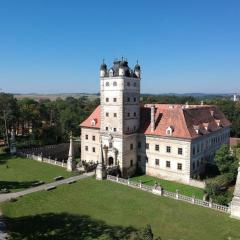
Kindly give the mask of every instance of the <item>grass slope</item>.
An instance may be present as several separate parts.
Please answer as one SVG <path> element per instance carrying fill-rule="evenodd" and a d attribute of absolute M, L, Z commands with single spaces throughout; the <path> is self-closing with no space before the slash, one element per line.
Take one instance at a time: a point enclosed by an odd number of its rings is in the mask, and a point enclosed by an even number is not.
<path fill-rule="evenodd" d="M 27 195 L 21 198 L 16 202 L 9 202 L 2 205 L 2 211 L 7 220 L 8 229 L 14 240 L 31 239 L 64 239 L 68 240 L 87 239 L 100 239 L 99 236 L 106 235 L 111 236 L 111 239 L 124 239 L 123 236 L 130 232 L 143 227 L 147 224 L 151 224 L 154 234 L 162 236 L 162 240 L 228 240 L 240 240 L 240 222 L 232 219 L 226 214 L 221 213 L 205 208 L 166 198 L 153 195 L 152 194 L 107 181 L 97 181 L 92 178 L 88 178 L 71 185 L 63 185 L 52 191 L 48 192 L 40 192 Z"/>
<path fill-rule="evenodd" d="M 202 199 L 204 194 L 204 190 L 199 188 L 175 182 L 157 178 L 155 177 L 144 175 L 141 176 L 138 176 L 131 178 L 131 180 L 140 182 L 139 181 L 141 180 L 143 184 L 150 185 L 154 185 L 156 181 L 157 182 L 166 190 L 169 191 L 174 192 L 178 189 L 181 194 L 192 197 L 194 194 L 196 198 Z"/>
<path fill-rule="evenodd" d="M 73 174 L 68 172 L 63 168 L 56 166 L 44 163 L 37 162 L 37 161 L 25 158 L 13 157 L 6 155 L 0 155 L 0 188 L 7 188 L 12 192 L 21 190 L 32 186 L 33 183 L 37 181 L 52 182 L 55 180 L 53 178 L 60 175 L 66 178 L 72 176 Z"/>

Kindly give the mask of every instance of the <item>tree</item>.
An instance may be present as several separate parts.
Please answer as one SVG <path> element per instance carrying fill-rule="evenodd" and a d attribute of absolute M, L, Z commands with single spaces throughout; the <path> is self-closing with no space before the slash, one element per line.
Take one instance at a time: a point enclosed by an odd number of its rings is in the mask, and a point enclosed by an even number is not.
<path fill-rule="evenodd" d="M 230 147 L 227 145 L 222 145 L 220 149 L 216 152 L 215 158 L 215 162 L 221 174 L 228 173 L 236 174 L 237 167 L 236 162 L 234 156 L 230 151 Z"/>
<path fill-rule="evenodd" d="M 18 110 L 17 108 L 17 104 L 16 100 L 12 94 L 0 93 L 0 133 L 0 137 L 4 137 L 8 145 L 9 145 L 8 135 L 11 129 L 15 127 L 15 123 Z M 1 135 L 1 133 L 5 133 Z"/>
<path fill-rule="evenodd" d="M 154 235 L 151 228 L 151 225 L 148 224 L 147 226 L 140 231 L 136 233 L 135 232 L 133 237 L 132 235 L 132 238 L 129 239 L 134 240 L 154 240 Z M 162 238 L 159 237 L 155 238 L 155 240 L 162 240 L 160 239 Z"/>

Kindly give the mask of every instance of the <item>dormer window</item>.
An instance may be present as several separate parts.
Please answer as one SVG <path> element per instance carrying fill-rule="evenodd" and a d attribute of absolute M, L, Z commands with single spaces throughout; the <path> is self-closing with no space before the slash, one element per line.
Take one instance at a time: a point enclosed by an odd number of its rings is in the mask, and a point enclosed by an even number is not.
<path fill-rule="evenodd" d="M 166 135 L 171 136 L 173 134 L 174 128 L 171 126 L 169 126 L 166 130 Z"/>
<path fill-rule="evenodd" d="M 222 127 L 221 122 L 221 120 L 215 120 L 216 123 L 218 127 Z"/>
<path fill-rule="evenodd" d="M 209 131 L 209 123 L 203 123 L 203 125 L 206 131 Z"/>
<path fill-rule="evenodd" d="M 193 127 L 196 133 L 199 134 L 200 133 L 200 129 L 199 125 L 194 125 Z"/>
<path fill-rule="evenodd" d="M 110 69 L 109 72 L 109 76 L 112 77 L 113 77 L 114 73 L 113 69 Z"/>
<path fill-rule="evenodd" d="M 95 126 L 97 122 L 97 119 L 93 119 L 91 122 L 91 126 Z"/>

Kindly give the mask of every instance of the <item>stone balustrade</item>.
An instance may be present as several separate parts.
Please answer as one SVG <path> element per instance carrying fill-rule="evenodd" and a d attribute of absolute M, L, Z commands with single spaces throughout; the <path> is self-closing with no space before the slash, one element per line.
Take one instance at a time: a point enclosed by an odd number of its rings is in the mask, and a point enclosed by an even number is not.
<path fill-rule="evenodd" d="M 107 175 L 107 180 L 108 180 L 121 184 L 135 188 L 141 189 L 141 190 L 153 193 L 153 194 L 170 198 L 186 202 L 204 207 L 210 208 L 221 212 L 230 213 L 230 207 L 221 205 L 214 203 L 211 201 L 206 201 L 199 199 L 195 198 L 195 196 L 191 197 L 183 195 L 178 192 L 178 190 L 174 193 L 175 192 L 170 192 L 165 190 L 160 186 L 159 185 L 153 186 L 146 185 L 141 182 L 130 181 L 130 179 L 125 179 L 110 175 Z"/>

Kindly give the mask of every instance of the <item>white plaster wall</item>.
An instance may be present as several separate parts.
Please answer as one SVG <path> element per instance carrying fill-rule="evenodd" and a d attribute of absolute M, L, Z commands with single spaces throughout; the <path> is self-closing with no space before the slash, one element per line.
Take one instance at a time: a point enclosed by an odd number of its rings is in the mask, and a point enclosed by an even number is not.
<path fill-rule="evenodd" d="M 96 162 L 99 161 L 99 154 L 100 144 L 100 133 L 99 129 L 85 128 L 82 127 L 81 130 L 81 160 L 84 160 L 88 162 L 92 161 Z M 92 140 L 92 136 L 95 136 L 95 141 Z M 85 146 L 88 146 L 88 151 L 85 150 Z M 93 147 L 95 147 L 95 154 L 92 150 Z M 88 139 L 86 141 L 85 136 L 86 135 L 88 135 Z"/>

